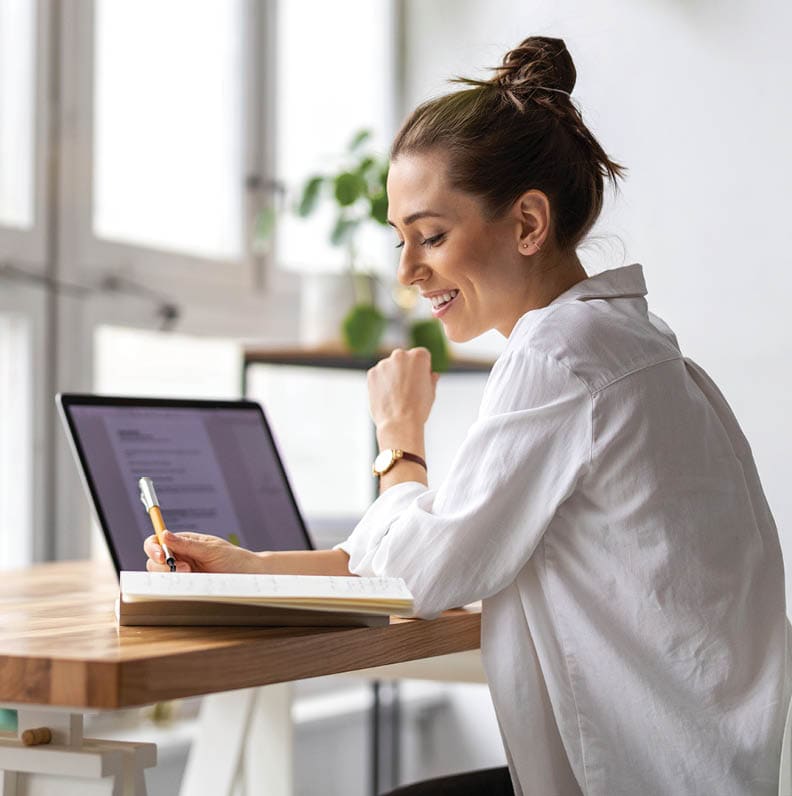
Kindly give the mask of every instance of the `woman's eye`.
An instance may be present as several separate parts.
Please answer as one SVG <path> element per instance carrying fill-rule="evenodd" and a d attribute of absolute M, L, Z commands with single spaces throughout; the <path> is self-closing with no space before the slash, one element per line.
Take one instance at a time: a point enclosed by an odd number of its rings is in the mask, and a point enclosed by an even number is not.
<path fill-rule="evenodd" d="M 440 233 L 440 234 L 433 236 L 422 241 L 421 245 L 428 247 L 438 246 L 443 240 L 445 236 L 445 233 Z"/>
<path fill-rule="evenodd" d="M 420 241 L 420 245 L 430 248 L 438 245 L 442 242 L 445 237 L 445 233 L 442 233 Z M 404 247 L 405 243 L 404 241 L 401 241 L 394 246 L 398 249 Z"/>

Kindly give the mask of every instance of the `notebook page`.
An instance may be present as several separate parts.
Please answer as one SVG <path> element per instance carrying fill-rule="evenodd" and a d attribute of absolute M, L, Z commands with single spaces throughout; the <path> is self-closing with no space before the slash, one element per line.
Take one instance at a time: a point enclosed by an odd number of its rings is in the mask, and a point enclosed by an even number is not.
<path fill-rule="evenodd" d="M 385 601 L 412 602 L 412 596 L 402 579 L 328 576 L 280 575 L 228 573 L 179 573 L 126 571 L 121 573 L 121 592 L 127 600 L 160 598 L 171 599 L 247 599 L 251 600 L 308 598 L 312 599 L 351 602 Z"/>

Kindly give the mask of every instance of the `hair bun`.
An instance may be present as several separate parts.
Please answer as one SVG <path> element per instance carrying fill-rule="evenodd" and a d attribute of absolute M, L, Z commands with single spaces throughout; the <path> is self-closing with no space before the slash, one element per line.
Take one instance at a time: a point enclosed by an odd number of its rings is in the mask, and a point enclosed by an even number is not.
<path fill-rule="evenodd" d="M 556 38 L 534 36 L 526 39 L 517 47 L 506 53 L 501 66 L 495 68 L 496 75 L 491 81 L 511 93 L 518 95 L 543 87 L 571 93 L 576 83 L 576 70 L 571 56 L 563 40 Z"/>

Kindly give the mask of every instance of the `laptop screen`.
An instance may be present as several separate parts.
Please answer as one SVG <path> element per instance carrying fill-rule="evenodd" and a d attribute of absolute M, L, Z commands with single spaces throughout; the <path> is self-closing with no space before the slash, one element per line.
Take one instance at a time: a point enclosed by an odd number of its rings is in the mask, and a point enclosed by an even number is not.
<path fill-rule="evenodd" d="M 138 478 L 148 475 L 153 481 L 167 528 L 173 532 L 187 530 L 213 534 L 254 550 L 298 550 L 312 547 L 271 433 L 260 405 L 248 401 L 230 402 L 188 401 L 61 395 L 59 403 L 100 522 L 118 570 L 144 570 L 146 559 L 142 549 L 143 540 L 153 532 L 150 519 L 139 497 Z"/>

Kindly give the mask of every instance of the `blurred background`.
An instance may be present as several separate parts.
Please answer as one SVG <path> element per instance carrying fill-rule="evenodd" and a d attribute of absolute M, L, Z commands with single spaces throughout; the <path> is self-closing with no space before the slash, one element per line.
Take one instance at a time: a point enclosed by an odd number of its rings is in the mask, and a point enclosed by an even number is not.
<path fill-rule="evenodd" d="M 54 409 L 55 392 L 234 398 L 244 395 L 263 402 L 316 544 L 328 547 L 346 536 L 371 500 L 372 437 L 363 370 L 271 364 L 272 353 L 336 346 L 340 321 L 353 299 L 348 265 L 366 272 L 387 322 L 383 345 L 404 345 L 406 324 L 430 315 L 395 290 L 396 234 L 371 219 L 339 228 L 339 204 L 350 212 L 364 200 L 308 188 L 311 177 L 343 173 L 352 158 L 381 162 L 402 119 L 418 102 L 450 89 L 445 80 L 456 75 L 481 76 L 525 36 L 540 34 L 565 38 L 579 72 L 574 98 L 608 154 L 630 169 L 580 253 L 589 274 L 635 262 L 643 263 L 651 308 L 674 328 L 683 351 L 712 375 L 734 410 L 751 444 L 785 552 L 792 546 L 792 490 L 788 488 L 792 381 L 790 190 L 792 183 L 792 60 L 788 45 L 792 4 L 776 0 L 380 0 L 0 0 L 0 572 L 40 561 L 107 556 Z M 353 678 L 325 678 L 295 685 L 296 792 L 362 794 L 414 779 L 505 762 L 486 686 L 402 681 L 396 755 L 371 782 L 371 686 Z M 489 364 L 505 344 L 493 331 L 450 352 L 483 363 L 479 373 L 447 373 L 441 379 L 426 442 L 432 487 L 441 481 L 478 405 Z M 135 738 L 146 728 L 160 744 L 160 766 L 147 776 L 151 794 L 175 793 L 185 763 L 198 700 L 116 717 Z"/>

